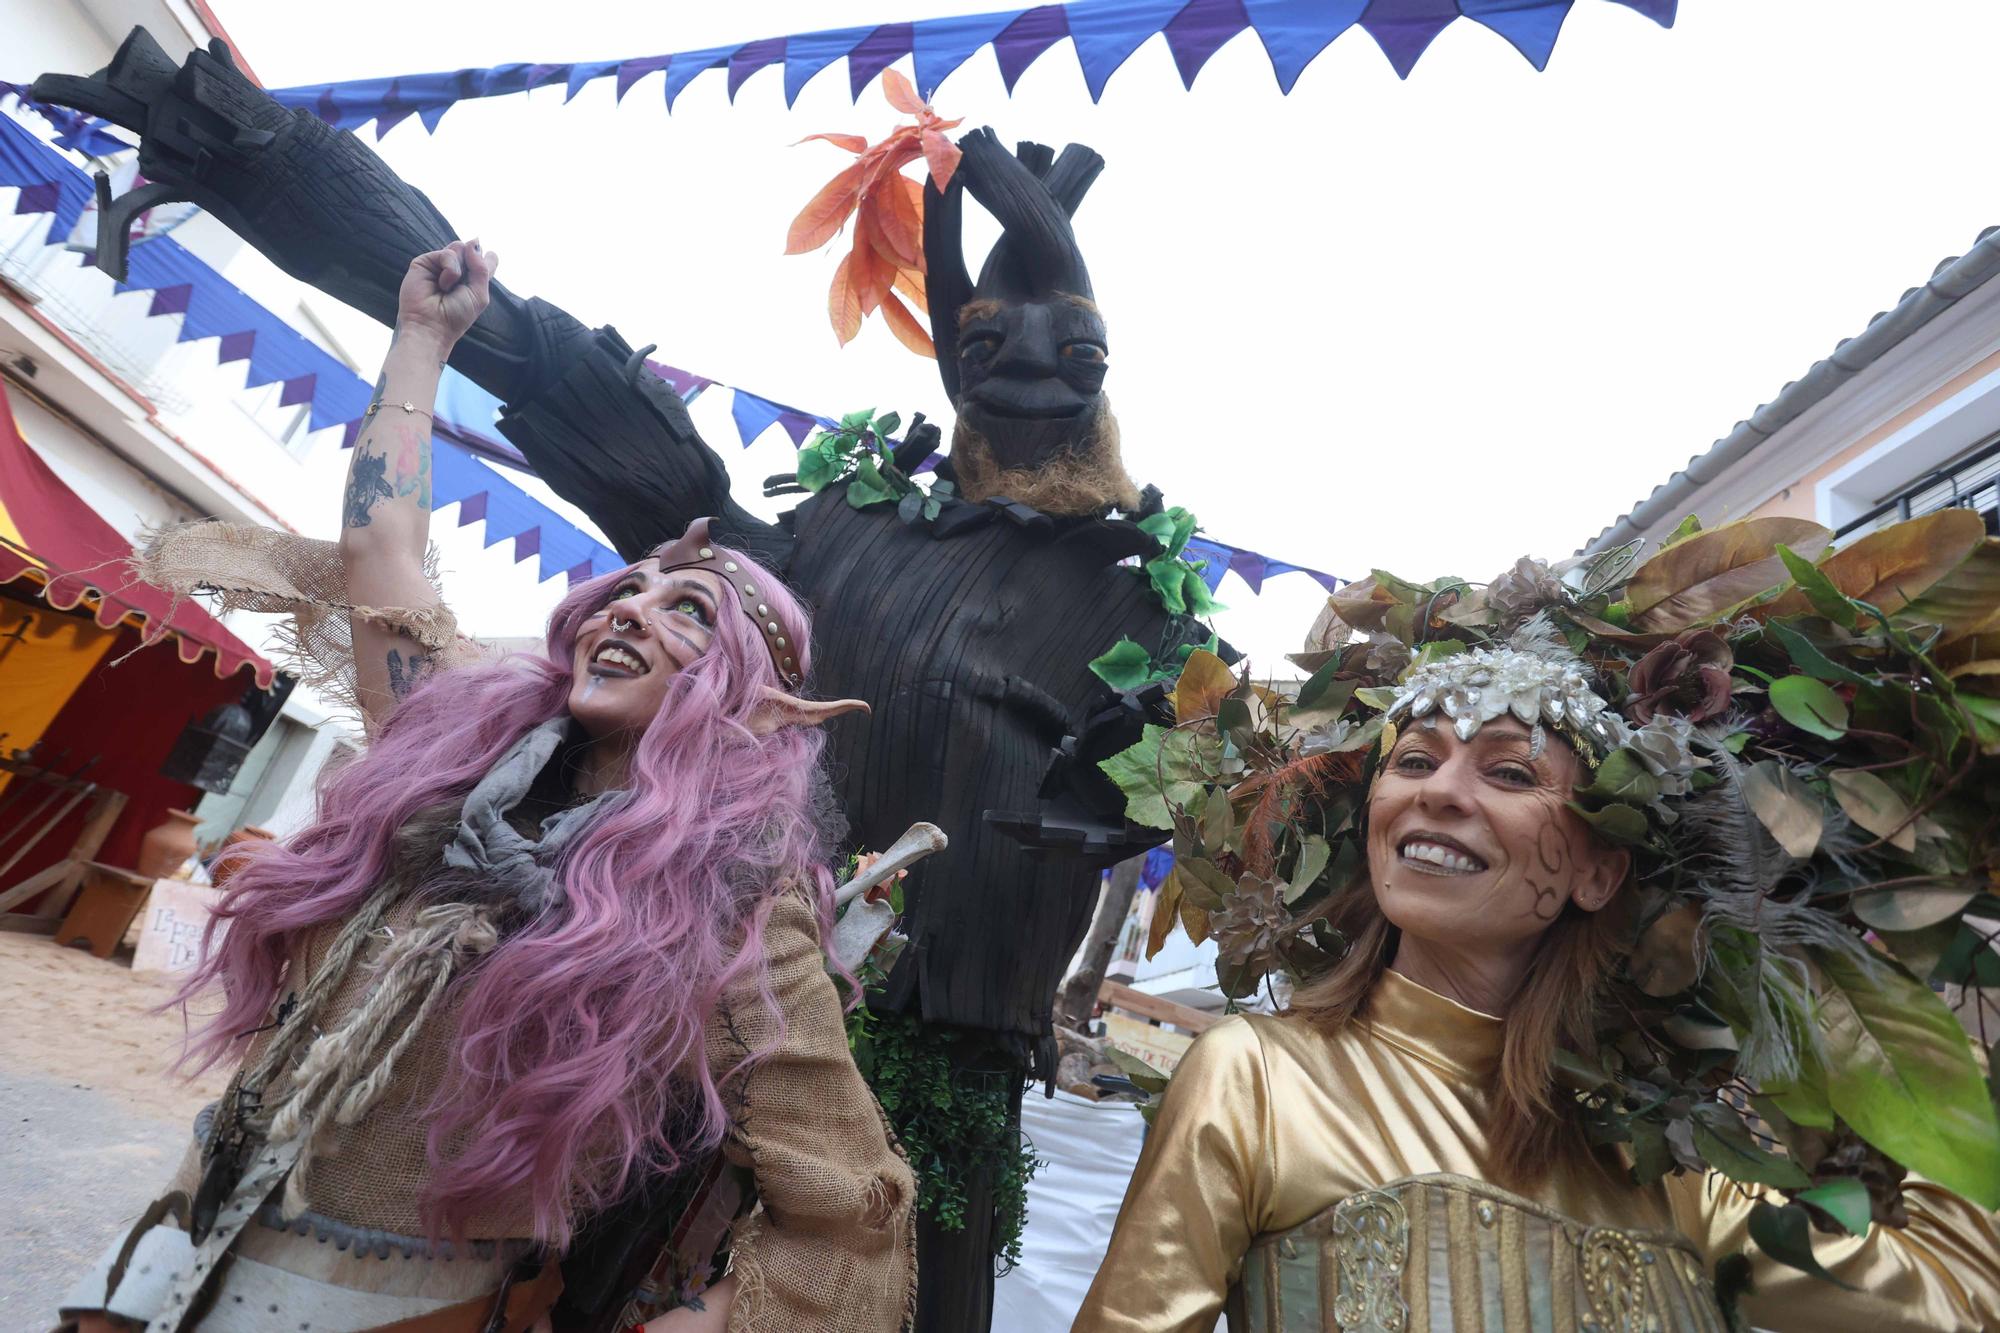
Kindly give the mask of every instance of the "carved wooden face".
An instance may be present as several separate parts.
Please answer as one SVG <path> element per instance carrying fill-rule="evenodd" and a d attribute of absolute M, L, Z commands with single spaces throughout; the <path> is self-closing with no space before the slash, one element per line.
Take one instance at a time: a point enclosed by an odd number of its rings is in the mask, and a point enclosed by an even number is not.
<path fill-rule="evenodd" d="M 1108 346 L 1104 321 L 1093 304 L 1081 298 L 1060 294 L 1049 301 L 1010 303 L 983 300 L 969 303 L 961 313 L 958 333 L 960 390 L 957 406 L 960 417 L 986 438 L 1000 468 L 1033 468 L 1059 449 L 1079 445 L 1092 428 L 1107 368 Z"/>

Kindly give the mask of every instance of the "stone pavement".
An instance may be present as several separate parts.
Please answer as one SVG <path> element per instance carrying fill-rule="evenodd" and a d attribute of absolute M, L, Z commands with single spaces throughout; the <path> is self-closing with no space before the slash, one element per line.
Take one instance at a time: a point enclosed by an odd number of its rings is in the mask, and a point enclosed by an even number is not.
<path fill-rule="evenodd" d="M 0 1250 L 13 1258 L 0 1268 L 0 1328 L 10 1333 L 29 1333 L 51 1326 L 56 1302 L 118 1232 L 154 1197 L 177 1165 L 190 1135 L 189 1122 L 136 1116 L 120 1099 L 83 1085 L 51 1079 L 11 1061 L 0 1072 Z"/>
<path fill-rule="evenodd" d="M 46 937 L 0 932 L 0 1251 L 10 1260 L 0 1267 L 0 1333 L 37 1333 L 51 1325 L 55 1303 L 127 1222 L 158 1194 L 181 1159 L 197 1109 L 218 1095 L 227 1071 L 210 1071 L 189 1082 L 169 1073 L 184 1031 L 178 1012 L 154 1012 L 173 992 L 160 979 L 132 974 L 125 959 L 99 960 L 80 950 L 58 948 Z"/>

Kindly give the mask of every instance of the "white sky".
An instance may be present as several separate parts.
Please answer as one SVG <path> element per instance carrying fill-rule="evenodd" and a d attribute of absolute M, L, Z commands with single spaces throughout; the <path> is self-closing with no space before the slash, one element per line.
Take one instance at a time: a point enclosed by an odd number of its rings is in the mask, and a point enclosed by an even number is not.
<path fill-rule="evenodd" d="M 1162 38 L 1140 49 L 1093 106 L 1066 42 L 1041 57 L 1008 98 L 989 51 L 975 55 L 936 95 L 938 110 L 1014 138 L 1088 142 L 1109 160 L 1077 223 L 1111 333 L 1111 392 L 1133 475 L 1196 511 L 1211 536 L 1352 578 L 1382 566 L 1411 577 L 1491 575 L 1520 554 L 1566 555 L 2000 218 L 2000 186 L 1985 153 L 2000 8 L 1989 0 L 1685 0 L 1672 31 L 1603 0 L 1578 0 L 1546 73 L 1538 74 L 1496 35 L 1466 20 L 1447 29 L 1404 83 L 1358 28 L 1336 42 L 1283 98 L 1254 33 L 1233 39 L 1184 92 Z M 823 313 L 834 256 L 783 257 L 788 220 L 846 158 L 827 144 L 787 145 L 818 130 L 883 134 L 897 119 L 873 87 L 853 106 L 839 61 L 786 109 L 777 67 L 753 75 L 730 106 L 721 71 L 703 75 L 667 115 L 657 72 L 614 107 L 610 79 L 563 105 L 561 87 L 453 108 L 434 137 L 409 120 L 380 147 L 459 226 L 504 254 L 503 278 L 690 369 L 826 415 L 866 406 L 949 415 L 933 364 L 906 353 L 875 320 L 843 351 Z M 496 63 L 646 56 L 822 28 L 1002 8 L 979 0 L 772 0 L 724 5 L 493 0 L 481 5 L 350 0 L 333 12 L 269 0 L 211 0 L 219 17 L 269 87 Z M 1296 574 L 1269 583 L 1261 599 L 1230 578 L 1220 629 L 1265 666 L 1298 644 L 1322 594 Z M 718 392 L 696 414 L 744 492 L 791 461 L 780 431 L 741 451 Z M 534 632 L 542 607 L 524 607 L 522 624 L 474 627 L 491 634 Z"/>

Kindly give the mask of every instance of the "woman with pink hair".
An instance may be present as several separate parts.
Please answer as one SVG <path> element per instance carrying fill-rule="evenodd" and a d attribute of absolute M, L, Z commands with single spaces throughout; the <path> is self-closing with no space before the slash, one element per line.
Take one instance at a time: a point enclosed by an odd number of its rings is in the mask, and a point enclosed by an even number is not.
<path fill-rule="evenodd" d="M 316 821 L 288 842 L 243 852 L 218 915 L 228 928 L 182 997 L 216 984 L 225 1003 L 193 1045 L 200 1060 L 238 1062 L 173 1184 L 70 1294 L 65 1328 L 456 1332 L 601 1326 L 559 1307 L 564 1261 L 584 1234 L 651 1225 L 622 1287 L 681 1302 L 645 1329 L 898 1329 L 915 1294 L 911 1173 L 848 1054 L 839 1001 L 819 944 L 832 912 L 829 840 L 815 819 L 821 720 L 861 704 L 800 698 L 810 667 L 807 616 L 787 591 L 746 556 L 710 542 L 705 519 L 631 568 L 575 586 L 550 617 L 546 654 L 458 664 L 452 623 L 425 571 L 430 494 L 430 404 L 451 347 L 483 310 L 496 258 L 472 240 L 416 259 L 401 285 L 397 332 L 351 460 L 339 549 L 357 695 L 372 737 L 364 753 L 322 781 Z M 729 1274 L 696 1296 L 708 1265 L 646 1267 L 648 1253 L 681 1254 L 731 1220 L 711 1185 L 732 1164 L 754 1180 L 758 1210 L 734 1223 Z"/>

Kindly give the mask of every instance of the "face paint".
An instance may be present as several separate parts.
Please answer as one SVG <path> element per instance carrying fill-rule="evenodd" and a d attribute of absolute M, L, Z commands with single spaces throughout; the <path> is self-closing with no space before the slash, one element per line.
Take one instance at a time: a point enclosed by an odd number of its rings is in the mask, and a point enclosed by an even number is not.
<path fill-rule="evenodd" d="M 573 652 L 570 713 L 590 736 L 644 730 L 663 706 L 672 677 L 702 657 L 710 649 L 725 590 L 718 575 L 699 569 L 662 571 L 656 558 L 639 562 L 618 582 L 607 605 L 582 621 Z"/>
<path fill-rule="evenodd" d="M 1409 935 L 1468 953 L 1527 950 L 1571 902 L 1588 895 L 1618 854 L 1594 838 L 1567 802 L 1585 770 L 1568 744 L 1547 745 L 1535 755 L 1528 729 L 1510 718 L 1489 722 L 1468 742 L 1426 717 L 1398 737 L 1369 798 L 1368 858 L 1371 882 L 1385 916 Z"/>

